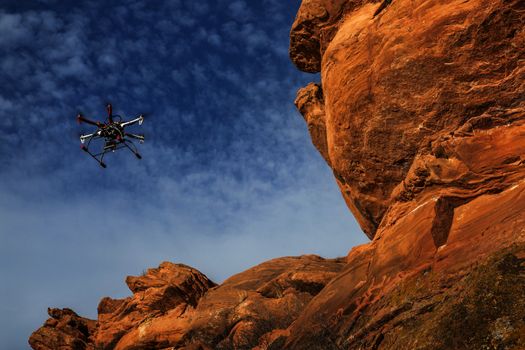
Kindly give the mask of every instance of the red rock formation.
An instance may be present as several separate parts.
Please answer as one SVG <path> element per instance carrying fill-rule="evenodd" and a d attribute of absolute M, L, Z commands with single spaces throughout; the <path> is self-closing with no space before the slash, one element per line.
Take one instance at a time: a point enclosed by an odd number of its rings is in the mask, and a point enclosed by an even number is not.
<path fill-rule="evenodd" d="M 482 147 L 487 144 L 480 140 L 473 145 L 472 134 L 498 126 L 515 125 L 524 115 L 523 95 L 525 34 L 523 30 L 523 1 L 456 0 L 445 3 L 438 0 L 413 1 L 409 0 L 394 0 L 379 16 L 372 18 L 379 4 L 369 1 L 313 0 L 303 2 L 291 32 L 291 58 L 301 70 L 321 72 L 322 92 L 314 95 L 324 116 L 304 110 L 304 97 L 313 86 L 299 92 L 296 102 L 308 121 L 321 131 L 312 139 L 333 169 L 347 203 L 369 237 L 373 238 L 387 210 L 399 199 L 410 200 L 424 188 L 437 187 L 475 193 L 486 192 L 489 178 L 498 162 L 507 161 L 507 169 L 501 169 L 508 175 L 517 170 L 509 159 L 494 159 L 492 164 L 484 164 L 485 174 L 477 172 L 476 159 L 464 159 L 471 154 L 482 154 L 466 145 Z M 442 166 L 464 174 L 427 174 L 429 169 Z M 515 157 L 520 155 L 520 146 L 509 152 Z"/>
<path fill-rule="evenodd" d="M 96 321 L 91 320 L 78 316 L 75 312 L 70 309 L 55 309 L 49 308 L 48 313 L 50 317 L 39 330 L 33 333 L 29 340 L 31 347 L 36 350 L 52 350 L 61 349 L 84 350 L 93 350 L 93 343 L 91 337 L 96 325 Z"/>
<path fill-rule="evenodd" d="M 380 4 L 369 1 L 304 0 L 292 29 L 290 55 L 297 67 L 308 72 L 320 72 L 322 85 L 311 84 L 298 92 L 296 103 L 308 124 L 313 143 L 332 168 L 345 200 L 372 242 L 353 250 L 348 257 L 348 267 L 316 296 L 290 328 L 286 349 L 434 349 L 525 348 L 524 293 L 523 263 L 525 234 L 525 170 L 523 165 L 525 152 L 525 5 L 524 1 L 482 1 L 393 0 L 378 16 L 373 17 Z M 488 310 L 482 305 L 469 305 L 470 301 L 484 302 L 490 294 L 496 303 L 515 303 L 519 311 L 515 313 L 505 306 Z M 450 330 L 447 337 L 443 335 L 446 324 L 431 325 L 440 317 L 468 330 Z M 511 324 L 508 338 L 495 336 L 499 321 Z M 504 287 L 486 286 L 488 276 L 497 276 Z M 454 320 L 454 309 L 462 309 L 466 320 Z M 471 295 L 466 281 L 473 281 L 479 295 Z M 493 267 L 509 265 L 510 271 Z"/>
<path fill-rule="evenodd" d="M 126 282 L 133 293 L 133 297 L 117 300 L 102 298 L 98 308 L 98 322 L 78 318 L 91 326 L 82 333 L 69 325 L 69 318 L 63 322 L 66 326 L 49 327 L 57 321 L 51 319 L 31 336 L 30 343 L 35 349 L 55 349 L 62 345 L 64 349 L 116 349 L 121 350 L 144 349 L 161 349 L 171 347 L 194 349 L 237 349 L 252 348 L 260 344 L 265 349 L 269 343 L 279 341 L 287 328 L 298 316 L 307 303 L 347 264 L 344 259 L 326 260 L 316 256 L 274 259 L 234 276 L 217 286 L 196 270 L 181 264 L 163 263 L 156 269 L 149 269 L 143 276 L 126 278 Z"/>
<path fill-rule="evenodd" d="M 177 330 L 186 326 L 184 317 L 180 317 L 188 310 L 195 307 L 202 296 L 215 284 L 197 270 L 184 265 L 165 262 L 156 269 L 148 269 L 143 276 L 136 277 L 128 276 L 125 281 L 134 296 L 119 300 L 108 298 L 102 299 L 98 307 L 98 325 L 94 338 L 97 348 L 104 349 L 131 349 L 148 347 L 152 344 L 168 344 L 181 338 L 183 331 Z M 159 319 L 166 323 L 173 322 L 169 332 L 163 332 L 161 327 L 153 338 L 149 338 L 147 330 L 150 327 L 159 327 L 156 323 Z"/>
<path fill-rule="evenodd" d="M 379 2 L 368 0 L 304 0 L 291 31 L 290 56 L 300 70 L 321 73 L 321 84 L 311 84 L 300 90 L 295 103 L 306 121 L 313 142 L 332 170 L 344 198 L 371 242 L 352 249 L 345 260 L 326 260 L 312 256 L 275 259 L 233 276 L 218 287 L 188 266 L 165 263 L 143 276 L 126 279 L 134 296 L 122 300 L 102 299 L 97 325 L 67 310 L 50 312 L 52 318 L 31 336 L 30 343 L 36 349 L 278 349 L 525 349 L 525 133 L 525 2 L 521 0 L 396 0 Z"/>

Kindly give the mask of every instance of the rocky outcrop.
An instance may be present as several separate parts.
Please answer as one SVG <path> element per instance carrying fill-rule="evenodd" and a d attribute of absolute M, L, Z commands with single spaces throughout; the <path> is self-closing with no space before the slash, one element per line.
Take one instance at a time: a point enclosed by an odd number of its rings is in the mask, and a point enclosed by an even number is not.
<path fill-rule="evenodd" d="M 185 329 L 187 319 L 182 317 L 187 310 L 195 307 L 202 296 L 211 288 L 216 285 L 198 271 L 185 265 L 165 262 L 155 269 L 148 269 L 144 276 L 134 277 L 130 276 L 125 279 L 129 289 L 133 292 L 133 296 L 124 299 L 116 300 L 109 298 L 102 299 L 98 307 L 98 326 L 94 335 L 94 340 L 98 349 L 134 349 L 178 341 L 184 333 L 181 329 Z M 159 327 L 159 319 L 164 323 L 172 323 L 170 332 L 164 334 L 160 324 L 160 331 L 152 337 L 148 331 L 151 328 Z"/>
<path fill-rule="evenodd" d="M 455 209 L 446 244 L 437 246 L 433 236 L 432 228 L 440 213 L 438 200 L 430 200 L 381 231 L 373 242 L 353 249 L 349 254 L 347 267 L 313 299 L 290 329 L 286 349 L 473 349 L 492 348 L 521 349 L 525 343 L 525 291 L 525 181 L 501 193 L 483 196 Z M 499 319 L 507 320 L 513 327 L 513 341 L 508 344 L 484 333 Z M 447 322 L 435 323 L 443 317 L 453 321 L 457 327 L 444 344 L 443 333 L 451 331 Z M 453 312 L 457 307 L 463 311 L 460 320 Z M 504 307 L 483 305 L 489 301 L 495 305 L 510 303 Z M 476 323 L 477 330 L 472 328 L 471 321 Z M 470 340 L 471 335 L 478 340 Z"/>
<path fill-rule="evenodd" d="M 316 256 L 303 256 L 298 258 L 280 258 L 269 261 L 230 278 L 219 287 L 209 292 L 203 299 L 197 308 L 190 327 L 189 336 L 190 343 L 199 345 L 204 348 L 219 349 L 250 349 L 258 345 L 262 346 L 279 337 L 281 330 L 285 330 L 297 317 L 310 300 L 322 290 L 326 284 L 336 276 L 345 264 L 344 260 L 326 260 Z"/>
<path fill-rule="evenodd" d="M 80 318 L 70 310 L 56 310 L 50 313 L 51 319 L 31 336 L 30 343 L 34 349 L 116 349 L 120 350 L 177 348 L 198 349 L 244 349 L 258 347 L 265 350 L 269 344 L 283 342 L 288 327 L 299 315 L 303 309 L 346 264 L 344 259 L 327 260 L 313 255 L 274 259 L 231 277 L 218 287 L 198 271 L 184 265 L 165 262 L 155 269 L 150 269 L 142 276 L 126 278 L 126 282 L 133 293 L 131 297 L 116 300 L 109 298 L 102 299 L 98 308 L 98 321 L 93 321 Z"/>
<path fill-rule="evenodd" d="M 516 0 L 486 1 L 397 0 L 380 2 L 312 0 L 303 2 L 291 32 L 290 56 L 300 70 L 321 73 L 321 84 L 311 84 L 297 92 L 296 105 L 307 122 L 314 144 L 332 169 L 347 204 L 372 242 L 352 250 L 348 257 L 348 266 L 316 296 L 290 328 L 285 347 L 292 349 L 474 349 L 489 348 L 522 349 L 525 345 L 524 313 L 525 285 L 523 265 L 525 234 L 525 83 L 525 2 Z"/>
<path fill-rule="evenodd" d="M 376 2 L 352 0 L 343 1 L 311 0 L 303 2 L 292 29 L 290 55 L 297 67 L 307 72 L 321 72 L 322 94 L 317 100 L 324 102 L 316 110 L 323 110 L 324 116 L 314 118 L 325 122 L 316 128 L 325 130 L 326 137 L 314 137 L 313 141 L 332 167 L 348 205 L 369 237 L 373 238 L 387 213 L 395 203 L 448 190 L 453 197 L 469 197 L 498 190 L 516 181 L 515 174 L 521 166 L 519 157 L 524 153 L 523 143 L 518 136 L 497 140 L 490 155 L 481 151 L 491 143 L 483 133 L 492 133 L 492 138 L 507 135 L 507 131 L 488 131 L 502 126 L 519 134 L 524 114 L 525 42 L 523 1 L 489 0 L 452 1 L 426 0 L 415 3 L 410 0 L 394 0 L 377 17 L 372 16 L 380 4 Z M 296 103 L 307 119 L 313 119 L 305 106 L 304 90 L 300 90 Z M 513 145 L 510 150 L 501 142 L 508 142 Z"/>
<path fill-rule="evenodd" d="M 29 338 L 34 349 L 309 349 L 425 349 L 525 349 L 525 115 L 525 2 L 521 0 L 381 0 L 303 0 L 291 32 L 290 57 L 300 70 L 320 73 L 321 81 L 300 89 L 295 102 L 308 126 L 312 141 L 333 171 L 344 198 L 371 242 L 352 249 L 345 259 L 326 260 L 315 256 L 274 259 L 234 276 L 217 286 L 195 269 L 179 264 L 165 263 L 141 276 L 126 279 L 133 296 L 121 300 L 102 299 L 96 324 L 66 309 L 49 311 L 51 318 Z"/>
<path fill-rule="evenodd" d="M 29 340 L 31 347 L 36 350 L 53 350 L 60 349 L 83 350 L 93 350 L 93 341 L 91 337 L 96 327 L 96 321 L 87 319 L 79 316 L 72 310 L 67 308 L 63 309 L 49 308 L 48 313 L 50 317 L 39 330 L 33 333 Z"/>

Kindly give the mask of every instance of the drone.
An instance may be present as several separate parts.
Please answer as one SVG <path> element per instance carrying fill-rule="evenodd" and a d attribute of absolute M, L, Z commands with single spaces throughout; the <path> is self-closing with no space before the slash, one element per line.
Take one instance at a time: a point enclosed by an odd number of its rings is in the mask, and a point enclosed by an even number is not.
<path fill-rule="evenodd" d="M 139 140 L 140 144 L 144 142 L 144 135 L 138 134 L 126 133 L 125 128 L 135 124 L 142 125 L 145 117 L 141 114 L 136 118 L 125 122 L 121 116 L 112 114 L 112 105 L 108 103 L 106 107 L 108 116 L 106 122 L 101 122 L 89 120 L 79 113 L 77 116 L 77 122 L 89 124 L 97 127 L 96 131 L 90 134 L 80 135 L 81 149 L 87 153 L 97 161 L 101 167 L 106 168 L 106 164 L 102 161 L 107 152 L 114 152 L 118 150 L 126 148 L 134 154 L 139 160 L 143 157 L 138 153 L 137 148 L 131 139 Z M 103 139 L 103 144 L 102 149 L 95 153 L 90 150 L 91 142 L 97 139 Z"/>

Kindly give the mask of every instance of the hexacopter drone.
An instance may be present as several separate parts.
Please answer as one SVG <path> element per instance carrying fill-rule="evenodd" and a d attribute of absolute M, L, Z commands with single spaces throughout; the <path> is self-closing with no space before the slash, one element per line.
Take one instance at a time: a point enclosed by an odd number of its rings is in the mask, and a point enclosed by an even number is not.
<path fill-rule="evenodd" d="M 142 114 L 130 121 L 123 121 L 121 116 L 112 114 L 112 107 L 110 103 L 106 105 L 108 116 L 106 122 L 93 121 L 86 118 L 79 113 L 76 120 L 80 123 L 83 122 L 97 127 L 97 130 L 93 133 L 80 136 L 81 149 L 91 155 L 103 168 L 107 168 L 103 160 L 106 153 L 125 148 L 129 149 L 138 159 L 142 158 L 133 142 L 129 138 L 138 139 L 140 143 L 144 143 L 144 135 L 134 134 L 125 132 L 125 127 L 136 124 L 142 125 L 144 118 Z M 91 152 L 89 148 L 92 141 L 97 139 L 103 139 L 104 141 L 101 152 L 96 153 Z"/>

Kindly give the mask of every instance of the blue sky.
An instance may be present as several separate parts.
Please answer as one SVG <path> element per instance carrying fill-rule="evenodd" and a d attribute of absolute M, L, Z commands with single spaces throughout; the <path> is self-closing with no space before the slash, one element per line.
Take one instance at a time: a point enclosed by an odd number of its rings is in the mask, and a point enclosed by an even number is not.
<path fill-rule="evenodd" d="M 275 0 L 157 1 L 4 1 L 0 5 L 0 195 L 1 349 L 28 349 L 27 336 L 45 321 L 47 307 L 71 307 L 82 315 L 96 319 L 96 306 L 102 296 L 121 297 L 129 295 L 123 279 L 167 260 L 192 265 L 217 282 L 258 263 L 274 257 L 312 253 L 327 257 L 344 256 L 353 245 L 364 243 L 366 239 L 345 206 L 329 170 L 311 144 L 305 124 L 293 105 L 296 89 L 319 77 L 298 72 L 288 58 L 288 33 L 300 2 Z M 112 101 L 115 112 L 129 118 L 145 112 L 149 116 L 141 128 L 148 140 L 141 147 L 142 161 L 125 152 L 108 155 L 105 171 L 79 149 L 78 132 L 91 129 L 74 121 L 78 111 L 93 119 L 103 119 L 105 101 Z"/>

